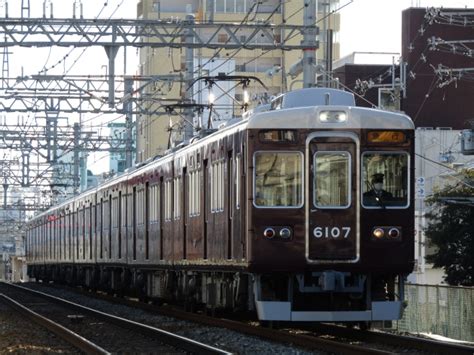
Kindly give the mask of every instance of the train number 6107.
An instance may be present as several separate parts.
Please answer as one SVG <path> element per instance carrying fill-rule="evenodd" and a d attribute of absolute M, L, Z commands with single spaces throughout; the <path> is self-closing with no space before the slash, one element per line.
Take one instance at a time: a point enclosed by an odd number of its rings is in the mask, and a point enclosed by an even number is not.
<path fill-rule="evenodd" d="M 350 234 L 351 230 L 351 227 L 315 227 L 313 231 L 313 233 L 314 237 L 319 238 L 336 238 L 343 237 L 341 238 L 347 239 Z"/>

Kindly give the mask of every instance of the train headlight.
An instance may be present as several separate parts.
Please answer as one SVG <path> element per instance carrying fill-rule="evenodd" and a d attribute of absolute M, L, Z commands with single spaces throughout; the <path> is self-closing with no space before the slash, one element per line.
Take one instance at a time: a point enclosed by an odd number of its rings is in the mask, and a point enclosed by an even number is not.
<path fill-rule="evenodd" d="M 335 123 L 346 122 L 347 120 L 347 113 L 344 111 L 321 111 L 319 114 L 319 120 L 324 123 Z"/>
<path fill-rule="evenodd" d="M 290 229 L 285 227 L 286 228 L 282 228 L 279 233 L 280 237 L 286 239 L 290 238 L 292 233 Z"/>
<path fill-rule="evenodd" d="M 275 235 L 275 230 L 272 228 L 266 228 L 263 233 L 264 237 L 265 237 L 269 239 L 273 238 Z"/>
<path fill-rule="evenodd" d="M 399 229 L 397 228 L 391 228 L 388 232 L 388 236 L 391 238 L 398 238 L 400 235 L 401 234 Z"/>
<path fill-rule="evenodd" d="M 372 233 L 373 235 L 376 239 L 380 239 L 384 237 L 385 233 L 383 229 L 381 228 L 375 228 Z"/>

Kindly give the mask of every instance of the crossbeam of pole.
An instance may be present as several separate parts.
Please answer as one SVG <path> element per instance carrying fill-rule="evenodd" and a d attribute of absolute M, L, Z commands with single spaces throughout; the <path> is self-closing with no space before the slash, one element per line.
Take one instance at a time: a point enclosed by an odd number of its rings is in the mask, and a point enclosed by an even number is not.
<path fill-rule="evenodd" d="M 5 112 L 43 112 L 51 108 L 51 101 L 55 104 L 54 109 L 63 113 L 82 113 L 135 114 L 150 115 L 165 111 L 161 106 L 161 101 L 156 95 L 144 93 L 151 84 L 158 83 L 172 83 L 181 79 L 180 75 L 171 75 L 116 77 L 115 82 L 116 86 L 113 105 L 109 101 L 109 90 L 107 85 L 109 78 L 105 76 L 90 77 L 86 76 L 36 75 L 13 78 L 6 78 L 8 84 L 5 90 L 0 91 L 0 111 Z M 136 89 L 132 91 L 129 89 L 125 91 L 125 81 L 136 83 Z M 122 104 L 128 102 L 127 113 Z"/>
<path fill-rule="evenodd" d="M 231 23 L 192 23 L 185 21 L 180 22 L 160 20 L 116 19 L 98 19 L 0 18 L 0 36 L 6 39 L 0 43 L 0 47 L 10 47 L 14 46 L 29 47 L 47 47 L 54 46 L 67 47 L 114 46 L 147 47 L 157 48 L 162 47 L 182 48 L 184 46 L 191 48 L 236 49 L 242 48 L 251 50 L 256 49 L 277 49 L 284 50 L 303 49 L 306 45 L 290 43 L 290 39 L 300 35 L 309 30 L 317 33 L 318 27 L 314 25 L 301 26 L 285 24 L 277 25 L 266 23 L 243 24 Z M 186 34 L 194 36 L 194 43 L 183 43 L 182 39 Z M 237 30 L 240 35 L 236 36 Z"/>
<path fill-rule="evenodd" d="M 83 114 L 87 113 L 96 114 L 125 114 L 123 107 L 116 107 L 110 108 L 107 102 L 100 101 L 85 97 L 79 98 L 69 97 L 65 97 L 61 94 L 50 95 L 44 94 L 31 95 L 23 94 L 19 97 L 13 97 L 10 95 L 2 95 L 0 92 L 0 112 L 9 113 L 13 112 L 22 113 L 44 113 L 50 103 L 51 99 L 56 100 L 55 108 L 62 113 L 70 113 Z M 151 115 L 160 114 L 165 114 L 165 110 L 161 103 L 163 102 L 160 98 L 147 96 L 137 98 L 135 97 L 128 100 L 133 103 L 133 109 L 129 112 L 132 114 Z M 179 100 L 178 97 L 175 101 Z"/>

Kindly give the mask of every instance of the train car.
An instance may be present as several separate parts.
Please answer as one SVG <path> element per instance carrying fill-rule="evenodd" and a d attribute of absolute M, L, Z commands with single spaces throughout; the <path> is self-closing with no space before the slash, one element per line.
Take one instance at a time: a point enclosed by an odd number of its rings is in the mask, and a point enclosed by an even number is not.
<path fill-rule="evenodd" d="M 27 236 L 28 273 L 36 279 L 69 283 L 120 294 L 135 294 L 142 298 L 182 301 L 189 305 L 203 305 L 209 309 L 255 310 L 261 321 L 313 321 L 366 322 L 400 319 L 403 311 L 404 280 L 414 267 L 414 209 L 413 182 L 414 126 L 409 117 L 400 113 L 356 107 L 352 93 L 327 88 L 310 88 L 287 93 L 277 98 L 265 110 L 255 110 L 209 134 L 105 183 L 39 215 L 30 221 Z"/>

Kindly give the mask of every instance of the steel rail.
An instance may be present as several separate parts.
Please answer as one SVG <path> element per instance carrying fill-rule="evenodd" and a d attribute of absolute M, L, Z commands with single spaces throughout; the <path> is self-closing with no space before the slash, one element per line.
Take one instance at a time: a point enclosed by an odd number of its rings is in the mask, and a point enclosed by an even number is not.
<path fill-rule="evenodd" d="M 22 286 L 10 284 L 6 284 L 6 285 L 38 295 L 47 299 L 104 320 L 124 328 L 141 333 L 163 342 L 164 343 L 191 353 L 202 354 L 210 354 L 208 355 L 221 354 L 230 355 L 231 353 L 199 342 L 182 336 L 165 331 L 161 329 L 150 326 L 109 314 L 56 297 L 43 292 L 30 289 Z"/>
<path fill-rule="evenodd" d="M 422 351 L 427 351 L 436 353 L 449 355 L 453 354 L 468 355 L 474 355 L 474 347 L 462 344 L 442 342 L 434 340 L 411 336 L 400 335 L 383 332 L 377 332 L 373 331 L 352 329 L 341 326 L 326 324 L 319 324 L 321 325 L 305 327 L 304 328 L 312 331 L 329 333 L 333 335 L 361 341 L 376 342 L 383 343 L 388 345 L 412 348 Z"/>
<path fill-rule="evenodd" d="M 139 309 L 165 316 L 181 319 L 209 326 L 223 328 L 264 339 L 285 345 L 289 344 L 310 350 L 353 355 L 366 354 L 383 355 L 392 354 L 392 352 L 368 348 L 366 347 L 320 338 L 313 336 L 301 334 L 294 334 L 274 329 L 254 326 L 241 322 L 227 319 L 205 316 L 205 315 L 181 311 L 173 308 L 159 307 L 145 303 L 141 303 L 123 298 L 117 298 L 101 294 L 92 294 L 81 290 L 73 289 L 73 291 L 98 299 Z M 55 288 L 59 286 L 49 285 Z"/>
<path fill-rule="evenodd" d="M 111 353 L 97 345 L 75 333 L 63 326 L 31 310 L 7 296 L 3 294 L 0 294 L 0 300 L 13 309 L 32 321 L 44 327 L 78 349 L 88 354 L 109 354 Z"/>
<path fill-rule="evenodd" d="M 163 315 L 183 319 L 210 326 L 223 327 L 239 332 L 264 338 L 285 344 L 289 343 L 310 349 L 323 350 L 331 349 L 332 351 L 350 354 L 366 353 L 379 354 L 386 354 L 391 352 L 365 348 L 323 339 L 319 339 L 310 335 L 295 335 L 273 329 L 251 326 L 242 322 L 205 316 L 198 314 L 181 311 L 171 308 L 159 307 L 144 303 L 98 294 L 83 293 L 86 295 L 107 301 L 141 309 Z M 338 337 L 370 342 L 376 342 L 397 347 L 404 347 L 450 355 L 454 354 L 469 355 L 474 355 L 474 347 L 466 345 L 454 344 L 427 339 L 370 331 L 365 331 L 327 324 L 320 324 L 316 326 L 299 326 L 304 329 L 324 332 Z M 74 289 L 75 293 L 79 291 Z"/>

